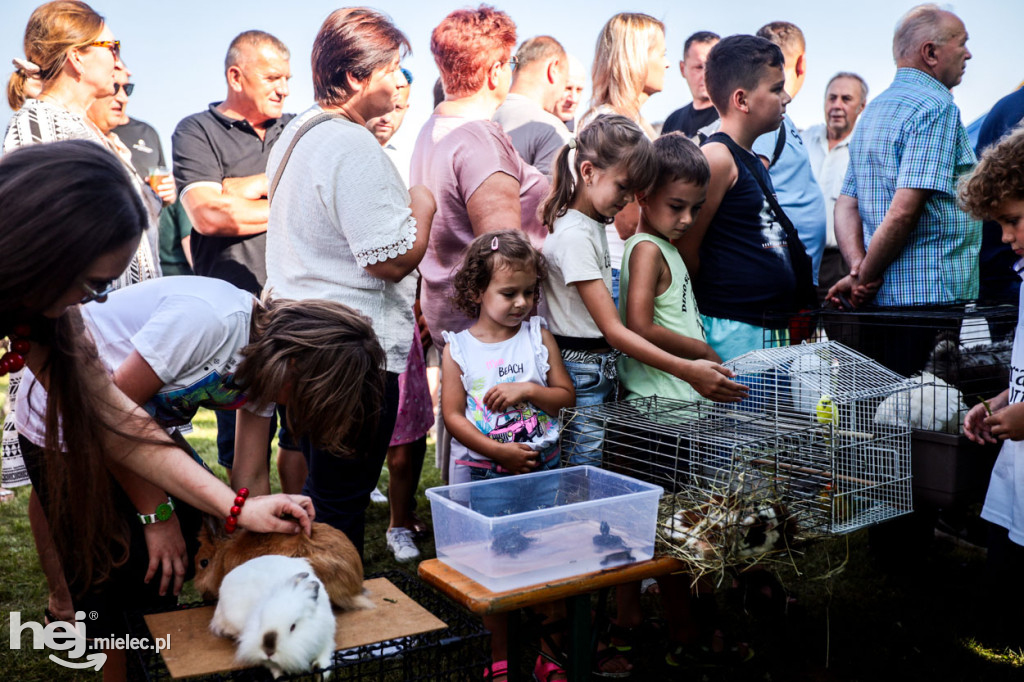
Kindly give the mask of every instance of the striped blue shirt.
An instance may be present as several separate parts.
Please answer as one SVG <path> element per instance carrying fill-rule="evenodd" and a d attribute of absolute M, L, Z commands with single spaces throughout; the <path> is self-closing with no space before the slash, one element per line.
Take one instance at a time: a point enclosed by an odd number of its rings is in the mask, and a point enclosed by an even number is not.
<path fill-rule="evenodd" d="M 961 175 L 970 172 L 977 161 L 950 91 L 937 80 L 918 69 L 899 68 L 891 86 L 868 105 L 858 121 L 850 145 L 850 163 L 841 194 L 857 198 L 866 248 L 888 210 L 897 189 L 906 188 L 932 190 L 918 223 L 909 236 L 901 253 L 886 269 L 883 284 L 873 302 L 882 306 L 929 304 L 975 299 L 978 293 L 978 256 L 981 240 L 981 222 L 971 218 L 956 205 L 956 184 Z"/>

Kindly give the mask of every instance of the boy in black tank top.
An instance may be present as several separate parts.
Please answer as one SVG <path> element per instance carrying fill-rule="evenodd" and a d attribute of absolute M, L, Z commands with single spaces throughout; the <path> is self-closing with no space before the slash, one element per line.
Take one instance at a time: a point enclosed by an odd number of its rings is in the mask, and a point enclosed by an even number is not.
<path fill-rule="evenodd" d="M 698 305 L 703 315 L 708 342 L 724 361 L 764 346 L 763 316 L 766 311 L 791 309 L 797 286 L 784 229 L 773 214 L 762 187 L 771 188 L 770 176 L 760 161 L 751 165 L 737 155 L 748 154 L 755 159 L 751 146 L 760 135 L 778 128 L 790 98 L 785 90 L 784 58 L 780 48 L 764 38 L 739 34 L 723 39 L 709 52 L 706 69 L 706 83 L 710 97 L 721 116 L 721 129 L 701 146 L 710 166 L 711 176 L 704 207 L 689 231 L 676 243 L 694 281 Z"/>

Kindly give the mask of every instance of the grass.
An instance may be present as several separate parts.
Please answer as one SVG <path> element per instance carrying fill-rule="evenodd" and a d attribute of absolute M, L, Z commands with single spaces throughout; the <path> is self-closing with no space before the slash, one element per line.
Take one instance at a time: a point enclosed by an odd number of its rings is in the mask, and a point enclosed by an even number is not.
<path fill-rule="evenodd" d="M 679 679 L 744 681 L 921 680 L 999 681 L 1024 679 L 1024 656 L 1020 641 L 1008 646 L 1006 633 L 993 627 L 983 606 L 987 597 L 983 584 L 984 554 L 944 540 L 900 560 L 876 557 L 868 549 L 868 533 L 860 532 L 812 546 L 795 559 L 795 567 L 779 576 L 797 599 L 784 615 L 758 615 L 738 590 L 722 589 L 719 596 L 720 613 L 729 633 L 750 642 L 756 654 L 753 660 L 740 666 L 686 669 Z M 96 680 L 99 675 L 68 672 L 47 660 L 45 652 L 9 649 L 9 611 L 20 611 L 23 620 L 40 620 L 46 594 L 26 516 L 28 489 L 19 488 L 14 502 L 0 506 L 0 678 L 7 680 Z M 364 560 L 367 574 L 399 566 L 387 550 L 384 535 L 388 522 L 386 505 L 370 505 Z M 188 439 L 209 463 L 215 462 L 215 423 L 211 413 L 201 412 Z M 650 640 L 639 647 L 642 656 L 633 679 L 649 680 L 667 679 L 658 664 L 665 651 L 662 643 Z M 420 490 L 440 483 L 430 448 Z M 420 544 L 424 559 L 434 556 L 432 541 Z M 429 508 L 421 494 L 420 514 L 429 519 Z M 656 612 L 660 607 L 654 600 L 647 605 Z"/>

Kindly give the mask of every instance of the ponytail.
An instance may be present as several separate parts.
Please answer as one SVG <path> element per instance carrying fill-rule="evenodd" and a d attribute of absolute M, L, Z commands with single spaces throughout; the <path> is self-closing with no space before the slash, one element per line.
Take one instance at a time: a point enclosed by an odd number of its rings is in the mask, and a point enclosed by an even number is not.
<path fill-rule="evenodd" d="M 26 100 L 25 88 L 27 80 L 27 76 L 22 70 L 18 69 L 13 72 L 10 77 L 7 88 L 7 98 L 10 108 L 15 111 L 19 110 L 24 104 Z"/>
<path fill-rule="evenodd" d="M 565 144 L 559 152 L 554 164 L 554 171 L 550 191 L 541 208 L 541 220 L 547 226 L 549 233 L 553 232 L 553 225 L 555 220 L 564 215 L 575 198 L 577 189 L 577 169 L 571 169 L 569 159 L 571 148 L 570 144 Z"/>
<path fill-rule="evenodd" d="M 615 114 L 604 114 L 598 116 L 579 132 L 578 138 L 573 139 L 561 149 L 555 161 L 553 177 L 550 192 L 541 209 L 541 217 L 550 232 L 554 232 L 554 223 L 557 218 L 564 216 L 581 191 L 579 181 L 582 163 L 587 160 L 596 168 L 603 170 L 620 165 L 624 166 L 629 187 L 633 191 L 646 191 L 655 181 L 658 171 L 658 166 L 652 143 L 640 127 L 631 119 Z"/>

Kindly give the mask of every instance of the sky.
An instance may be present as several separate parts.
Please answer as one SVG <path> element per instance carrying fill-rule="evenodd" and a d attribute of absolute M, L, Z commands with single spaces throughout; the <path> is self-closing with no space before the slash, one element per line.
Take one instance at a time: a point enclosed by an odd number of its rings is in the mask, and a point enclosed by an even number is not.
<path fill-rule="evenodd" d="M 711 30 L 719 34 L 752 33 L 768 21 L 787 20 L 799 25 L 806 35 L 808 74 L 804 87 L 787 109 L 799 128 L 823 122 L 823 96 L 828 79 L 838 71 L 856 71 L 867 80 L 872 96 L 887 88 L 896 70 L 891 57 L 892 32 L 899 17 L 917 3 L 912 0 L 856 0 L 844 3 L 821 0 L 728 0 L 710 3 L 675 0 L 518 0 L 493 2 L 517 23 L 519 40 L 542 34 L 553 35 L 590 69 L 597 35 L 606 20 L 619 11 L 645 12 L 665 22 L 670 65 L 663 92 L 653 95 L 641 112 L 649 122 L 657 122 L 692 99 L 678 69 L 684 39 L 697 30 Z M 312 42 L 325 16 L 344 4 L 319 0 L 244 0 L 231 2 L 204 0 L 169 0 L 143 3 L 137 0 L 89 0 L 122 42 L 122 56 L 132 73 L 136 87 L 127 110 L 131 116 L 148 122 L 159 131 L 169 160 L 171 135 L 178 120 L 224 98 L 226 90 L 223 71 L 224 53 L 232 38 L 243 30 L 260 29 L 276 35 L 290 48 L 293 77 L 285 111 L 301 112 L 313 103 L 309 61 Z M 943 6 L 957 13 L 966 24 L 972 56 L 962 83 L 953 93 L 967 125 L 1024 80 L 1024 44 L 1019 35 L 1024 23 L 1024 0 L 972 0 Z M 371 0 L 371 6 L 387 13 L 409 38 L 414 52 L 403 62 L 414 74 L 410 110 L 393 143 L 410 147 L 432 107 L 432 86 L 438 74 L 429 51 L 429 33 L 449 11 L 469 4 L 453 0 Z M 13 69 L 8 59 L 23 56 L 23 31 L 28 18 L 38 1 L 3 0 L 0 10 L 0 52 L 3 69 Z M 2 106 L 0 124 L 5 128 L 11 112 Z"/>

